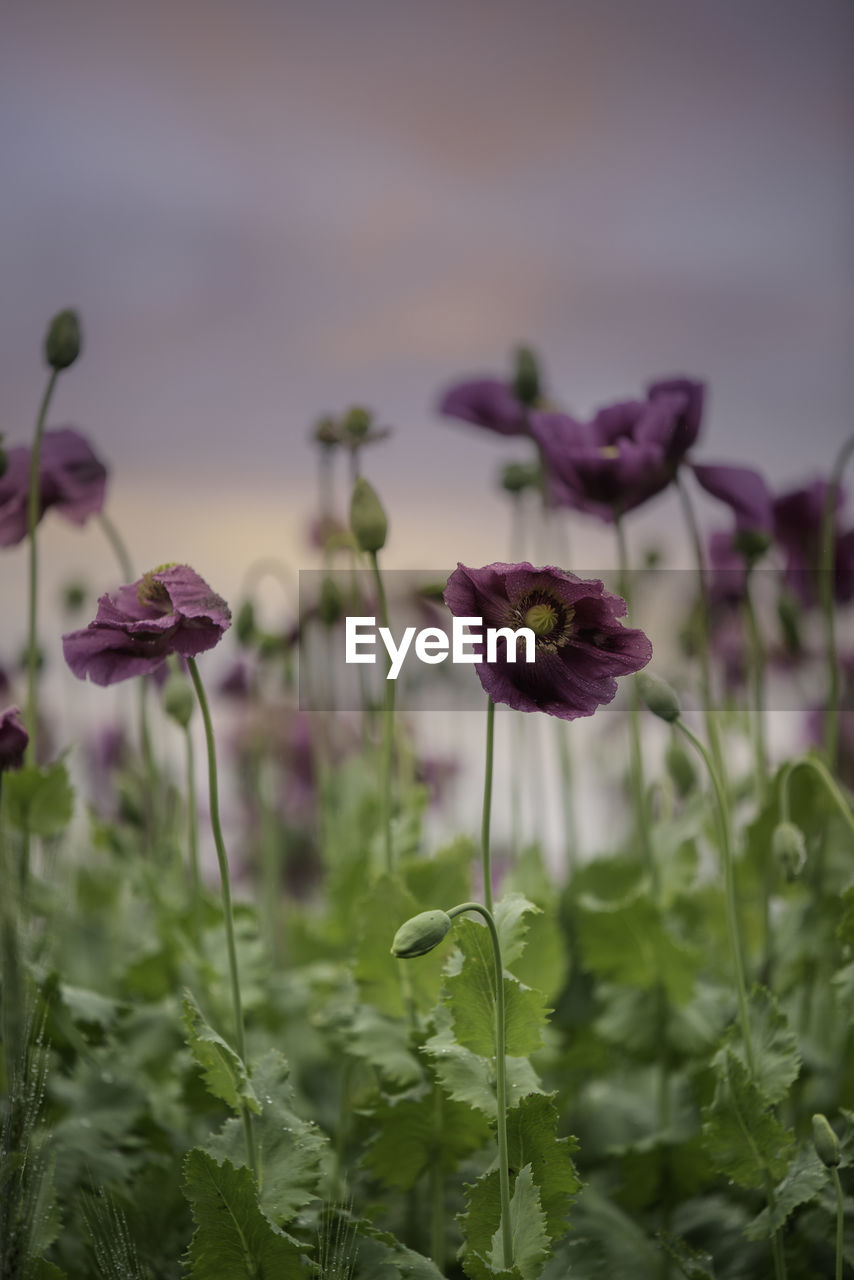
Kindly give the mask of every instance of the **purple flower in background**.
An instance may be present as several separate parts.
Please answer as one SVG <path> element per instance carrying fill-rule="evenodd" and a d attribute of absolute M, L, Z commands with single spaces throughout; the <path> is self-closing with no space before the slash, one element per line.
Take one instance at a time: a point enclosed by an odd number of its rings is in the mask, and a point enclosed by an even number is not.
<path fill-rule="evenodd" d="M 107 471 L 83 436 L 71 428 L 59 428 L 44 432 L 40 453 L 40 501 L 39 518 L 52 507 L 73 524 L 82 525 L 90 517 L 103 509 Z M 27 445 L 9 449 L 7 470 L 0 480 L 0 546 L 12 546 L 22 541 L 27 535 L 29 480 L 31 449 Z"/>
<path fill-rule="evenodd" d="M 493 700 L 527 712 L 539 710 L 569 720 L 593 714 L 598 706 L 611 702 L 616 692 L 616 677 L 638 671 L 651 660 L 652 644 L 642 631 L 626 628 L 618 620 L 626 611 L 624 600 L 606 591 L 600 580 L 585 581 L 552 565 L 537 569 L 528 563 L 495 563 L 474 570 L 460 564 L 450 577 L 443 597 L 454 616 L 482 618 L 484 627 L 517 629 L 528 626 L 536 635 L 535 662 L 526 663 L 524 646 L 520 644 L 515 663 L 508 661 L 506 639 L 499 637 L 496 661 L 475 663 L 482 686 Z"/>
<path fill-rule="evenodd" d="M 774 528 L 774 514 L 771 494 L 760 473 L 750 468 L 721 464 L 693 464 L 692 469 L 698 482 L 704 490 L 730 507 L 735 517 L 737 530 L 771 536 Z"/>
<path fill-rule="evenodd" d="M 22 721 L 19 709 L 13 706 L 0 713 L 0 775 L 3 771 L 18 769 L 22 765 L 29 737 Z"/>
<path fill-rule="evenodd" d="M 456 384 L 445 392 L 440 401 L 439 410 L 443 415 L 460 419 L 507 436 L 528 434 L 527 407 L 518 398 L 512 385 L 498 379 L 485 378 Z"/>
<path fill-rule="evenodd" d="M 136 583 L 121 587 L 116 594 L 100 597 L 95 620 L 84 630 L 74 632 L 62 637 L 65 659 L 75 675 L 103 686 L 154 671 L 173 653 L 188 658 L 215 647 L 230 624 L 231 615 L 226 603 L 187 565 L 165 566 L 146 574 Z"/>
<path fill-rule="evenodd" d="M 736 545 L 734 532 L 719 530 L 710 535 L 707 546 L 708 560 L 710 565 L 708 584 L 709 601 L 712 607 L 718 606 L 739 607 L 745 599 L 747 591 L 748 569 L 746 561 Z"/>
<path fill-rule="evenodd" d="M 821 537 L 823 514 L 828 488 L 826 481 L 816 480 L 806 486 L 788 491 L 777 498 L 773 504 L 774 533 L 778 544 L 785 554 L 785 574 L 787 583 L 803 605 L 808 606 L 817 602 L 820 594 L 817 576 L 821 566 Z M 838 604 L 847 603 L 854 599 L 854 529 L 841 533 L 838 528 L 838 517 L 844 498 L 840 490 L 835 517 L 834 544 L 834 596 Z"/>
<path fill-rule="evenodd" d="M 688 449 L 695 443 L 700 429 L 704 391 L 702 384 L 685 378 L 652 384 L 646 400 L 624 401 L 601 409 L 589 422 L 582 422 L 562 413 L 536 412 L 531 415 L 530 431 L 540 448 L 547 469 L 551 501 L 593 514 L 611 522 L 659 493 L 671 483 Z"/>

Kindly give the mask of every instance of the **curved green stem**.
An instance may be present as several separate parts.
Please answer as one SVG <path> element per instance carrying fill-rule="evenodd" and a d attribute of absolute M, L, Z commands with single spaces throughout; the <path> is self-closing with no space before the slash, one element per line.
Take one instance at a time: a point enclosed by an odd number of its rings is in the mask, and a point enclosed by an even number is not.
<path fill-rule="evenodd" d="M 193 909 L 197 927 L 201 925 L 201 880 L 198 847 L 198 825 L 194 749 L 190 727 L 186 725 L 184 730 L 185 740 L 185 772 L 187 792 L 187 828 L 190 875 Z"/>
<path fill-rule="evenodd" d="M 842 1188 L 837 1167 L 831 1167 L 830 1171 L 836 1194 L 836 1235 L 835 1266 L 835 1280 L 842 1280 L 843 1274 L 844 1213 L 844 1204 Z"/>
<path fill-rule="evenodd" d="M 854 449 L 854 435 L 846 441 L 837 457 L 826 492 L 822 516 L 820 552 L 820 598 L 825 627 L 825 643 L 828 678 L 828 691 L 825 718 L 825 749 L 830 767 L 835 767 L 838 744 L 839 702 L 839 668 L 836 645 L 834 600 L 836 511 L 844 468 Z"/>
<path fill-rule="evenodd" d="M 52 368 L 43 394 L 38 413 L 30 458 L 27 517 L 29 556 L 29 609 L 28 618 L 26 723 L 29 739 L 25 755 L 28 764 L 36 760 L 37 729 L 37 684 L 38 660 L 37 615 L 38 579 L 37 530 L 40 514 L 40 454 L 46 416 L 59 371 Z"/>
<path fill-rule="evenodd" d="M 218 780 L 214 735 L 208 702 L 195 659 L 188 656 L 187 663 L 203 720 L 208 760 L 209 795 L 210 815 L 220 874 L 226 935 L 227 950 L 237 1051 L 242 1061 L 246 1063 L 245 1035 L 236 951 L 229 869 L 219 813 Z M 257 1162 L 251 1116 L 245 1104 L 241 1109 L 248 1163 L 257 1182 Z"/>
<path fill-rule="evenodd" d="M 126 545 L 114 523 L 103 511 L 99 517 L 101 527 L 119 565 L 123 581 L 129 584 L 134 581 L 135 576 L 130 557 Z"/>
<path fill-rule="evenodd" d="M 758 806 L 763 807 L 767 791 L 767 752 L 765 732 L 764 646 L 751 590 L 751 575 L 748 571 L 745 589 L 744 612 L 748 635 L 749 673 L 752 705 L 751 726 L 751 737 L 753 746 Z"/>
<path fill-rule="evenodd" d="M 392 658 L 387 653 L 382 749 L 380 802 L 381 806 L 381 824 L 384 835 L 386 870 L 391 875 L 394 868 L 394 856 L 392 836 L 392 763 L 395 712 L 395 698 L 396 682 L 388 677 Z M 388 629 L 389 623 L 387 599 L 376 552 L 371 552 L 372 569 L 377 587 L 382 625 Z"/>
<path fill-rule="evenodd" d="M 487 909 L 491 912 L 493 905 L 491 854 L 490 839 L 493 772 L 495 703 L 488 695 L 487 702 L 486 745 L 481 831 L 481 858 L 484 901 Z"/>
<path fill-rule="evenodd" d="M 503 1268 L 510 1270 L 513 1265 L 513 1244 L 510 1205 L 508 1150 L 506 1114 L 506 1084 L 504 975 L 499 936 L 492 913 L 479 903 L 468 902 L 459 905 L 446 912 L 450 918 L 472 911 L 479 913 L 484 919 L 489 930 L 493 950 L 496 996 L 495 1036 L 497 1123 L 501 1225 L 503 1253 Z"/>
<path fill-rule="evenodd" d="M 827 792 L 836 805 L 846 823 L 854 835 L 854 814 L 845 799 L 841 790 L 825 764 L 818 757 L 805 756 L 786 765 L 781 775 L 780 786 L 780 801 L 781 817 L 783 821 L 789 821 L 790 811 L 789 789 L 792 775 L 798 768 L 805 767 L 811 768 L 824 784 Z"/>

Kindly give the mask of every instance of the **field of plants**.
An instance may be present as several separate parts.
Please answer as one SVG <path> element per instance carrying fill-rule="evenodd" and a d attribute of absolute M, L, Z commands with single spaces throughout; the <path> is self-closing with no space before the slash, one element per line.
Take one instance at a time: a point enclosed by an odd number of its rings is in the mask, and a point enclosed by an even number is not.
<path fill-rule="evenodd" d="M 0 549 L 20 547 L 29 567 L 27 598 L 3 600 L 28 637 L 21 659 L 0 672 L 0 1080 L 0 1276 L 5 1279 L 341 1280 L 596 1280 L 807 1280 L 854 1275 L 854 727 L 850 611 L 854 597 L 854 529 L 845 521 L 845 470 L 854 442 L 779 493 L 755 470 L 718 461 L 699 379 L 670 376 L 580 421 L 555 405 L 535 354 L 521 347 L 503 374 L 436 388 L 451 451 L 454 429 L 500 433 L 516 451 L 500 475 L 508 515 L 489 565 L 458 565 L 443 582 L 415 582 L 407 607 L 438 652 L 458 619 L 477 618 L 499 635 L 493 652 L 445 674 L 483 714 L 474 771 L 483 784 L 481 830 L 435 840 L 454 765 L 422 750 L 402 682 L 385 678 L 386 650 L 371 671 L 343 667 L 346 617 L 372 615 L 396 637 L 405 623 L 384 561 L 403 513 L 370 483 L 375 451 L 400 447 L 370 412 L 356 406 L 309 426 L 318 460 L 314 559 L 297 614 L 271 628 L 252 594 L 226 603 L 208 565 L 139 565 L 122 535 L 98 441 L 62 422 L 63 372 L 84 356 L 76 313 L 55 315 L 45 338 L 45 387 L 34 389 L 34 435 L 0 443 Z M 41 520 L 100 525 L 115 555 L 115 577 L 98 585 L 97 604 L 72 581 L 65 595 L 64 672 L 92 727 L 70 742 L 46 688 L 44 653 L 59 651 L 39 589 Z M 673 488 L 697 571 L 679 574 L 680 596 L 652 630 L 637 625 L 640 572 L 655 567 L 634 536 L 633 513 Z M 500 559 L 523 516 L 555 548 L 566 516 L 609 526 L 620 571 L 614 590 L 560 562 Z M 575 720 L 592 717 L 607 739 L 599 848 L 579 848 L 585 804 Z M 560 784 L 558 838 L 530 823 L 534 726 Z M 802 710 L 793 749 L 774 741 L 770 688 Z M 130 695 L 117 722 L 103 687 L 125 682 Z M 529 635 L 534 661 L 513 660 L 513 632 Z M 711 533 L 697 519 L 699 494 L 719 512 Z M 510 836 L 497 832 L 498 799 L 511 812 Z M 269 548 L 297 568 L 301 549 Z M 455 716 L 453 693 L 435 716 Z"/>

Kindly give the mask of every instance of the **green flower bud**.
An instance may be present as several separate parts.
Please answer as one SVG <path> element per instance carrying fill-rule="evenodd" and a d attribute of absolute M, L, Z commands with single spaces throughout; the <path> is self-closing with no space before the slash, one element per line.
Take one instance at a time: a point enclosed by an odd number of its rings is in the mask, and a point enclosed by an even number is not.
<path fill-rule="evenodd" d="M 535 464 L 514 463 L 506 464 L 501 473 L 500 482 L 505 491 L 512 494 L 518 494 L 527 489 L 540 487 L 540 468 Z"/>
<path fill-rule="evenodd" d="M 55 370 L 63 370 L 73 364 L 79 355 L 81 347 L 81 337 L 77 314 L 72 310 L 63 310 L 52 318 L 44 343 L 44 351 L 47 364 Z"/>
<path fill-rule="evenodd" d="M 815 1149 L 822 1163 L 828 1168 L 834 1168 L 840 1165 L 840 1152 L 838 1139 L 827 1119 L 822 1113 L 812 1115 L 812 1130 Z"/>
<path fill-rule="evenodd" d="M 318 420 L 313 429 L 313 437 L 316 443 L 326 448 L 332 448 L 342 443 L 342 436 L 341 429 L 335 419 L 328 415 Z"/>
<path fill-rule="evenodd" d="M 677 695 L 670 685 L 660 678 L 647 672 L 643 672 L 637 677 L 640 696 L 647 708 L 657 716 L 669 723 L 673 723 L 681 717 L 681 709 Z"/>
<path fill-rule="evenodd" d="M 387 539 L 388 524 L 386 515 L 374 488 L 361 476 L 355 484 L 351 501 L 350 514 L 351 529 L 359 547 L 363 551 L 373 553 L 383 548 Z"/>
<path fill-rule="evenodd" d="M 345 415 L 341 425 L 345 436 L 353 443 L 358 443 L 368 435 L 372 422 L 373 416 L 369 410 L 359 406 L 354 406 L 349 409 Z"/>
<path fill-rule="evenodd" d="M 162 698 L 163 707 L 167 715 L 183 728 L 187 728 L 195 708 L 195 695 L 190 681 L 180 672 L 173 672 L 167 679 L 163 687 Z"/>
<path fill-rule="evenodd" d="M 665 762 L 667 770 L 675 786 L 678 795 L 684 799 L 695 789 L 697 781 L 697 772 L 692 760 L 678 739 L 674 737 L 669 744 L 666 751 Z"/>
<path fill-rule="evenodd" d="M 772 853 L 787 881 L 792 881 L 801 873 L 806 861 L 806 847 L 803 832 L 791 821 L 777 823 L 772 838 Z"/>
<path fill-rule="evenodd" d="M 62 597 L 65 610 L 70 614 L 74 614 L 80 611 L 86 603 L 87 597 L 87 591 L 81 582 L 70 582 L 64 588 Z"/>
<path fill-rule="evenodd" d="M 524 345 L 516 349 L 515 358 L 514 391 L 519 401 L 526 406 L 533 406 L 540 397 L 540 378 L 538 362 L 532 350 Z"/>
<path fill-rule="evenodd" d="M 742 529 L 736 531 L 733 540 L 733 545 L 735 549 L 745 560 L 751 566 L 757 562 L 767 551 L 771 545 L 772 539 L 767 533 L 753 529 Z"/>
<path fill-rule="evenodd" d="M 344 599 L 341 589 L 333 578 L 325 577 L 321 586 L 318 609 L 320 620 L 328 627 L 334 626 L 341 618 L 344 612 Z"/>
<path fill-rule="evenodd" d="M 428 953 L 438 945 L 450 930 L 452 923 L 451 918 L 442 910 L 430 910 L 419 914 L 406 921 L 398 930 L 392 943 L 391 954 L 398 958 L 412 958 Z"/>
<path fill-rule="evenodd" d="M 238 644 L 243 647 L 249 646 L 255 637 L 256 633 L 255 615 L 254 606 L 251 600 L 245 600 L 237 611 L 235 622 L 235 633 Z"/>

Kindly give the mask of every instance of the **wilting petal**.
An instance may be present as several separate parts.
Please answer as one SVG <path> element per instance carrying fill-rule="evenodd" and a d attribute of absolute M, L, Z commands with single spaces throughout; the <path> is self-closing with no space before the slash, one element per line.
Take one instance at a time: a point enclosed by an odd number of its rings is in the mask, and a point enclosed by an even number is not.
<path fill-rule="evenodd" d="M 520 402 L 511 386 L 507 383 L 498 379 L 481 379 L 457 384 L 446 391 L 441 398 L 439 409 L 443 415 L 457 418 L 508 436 L 526 434 L 528 429 L 525 405 Z"/>
<path fill-rule="evenodd" d="M 730 507 L 735 515 L 737 526 L 742 529 L 772 534 L 774 521 L 772 499 L 768 488 L 759 472 L 754 469 L 722 464 L 693 464 L 693 470 L 698 482 L 704 490 Z"/>

